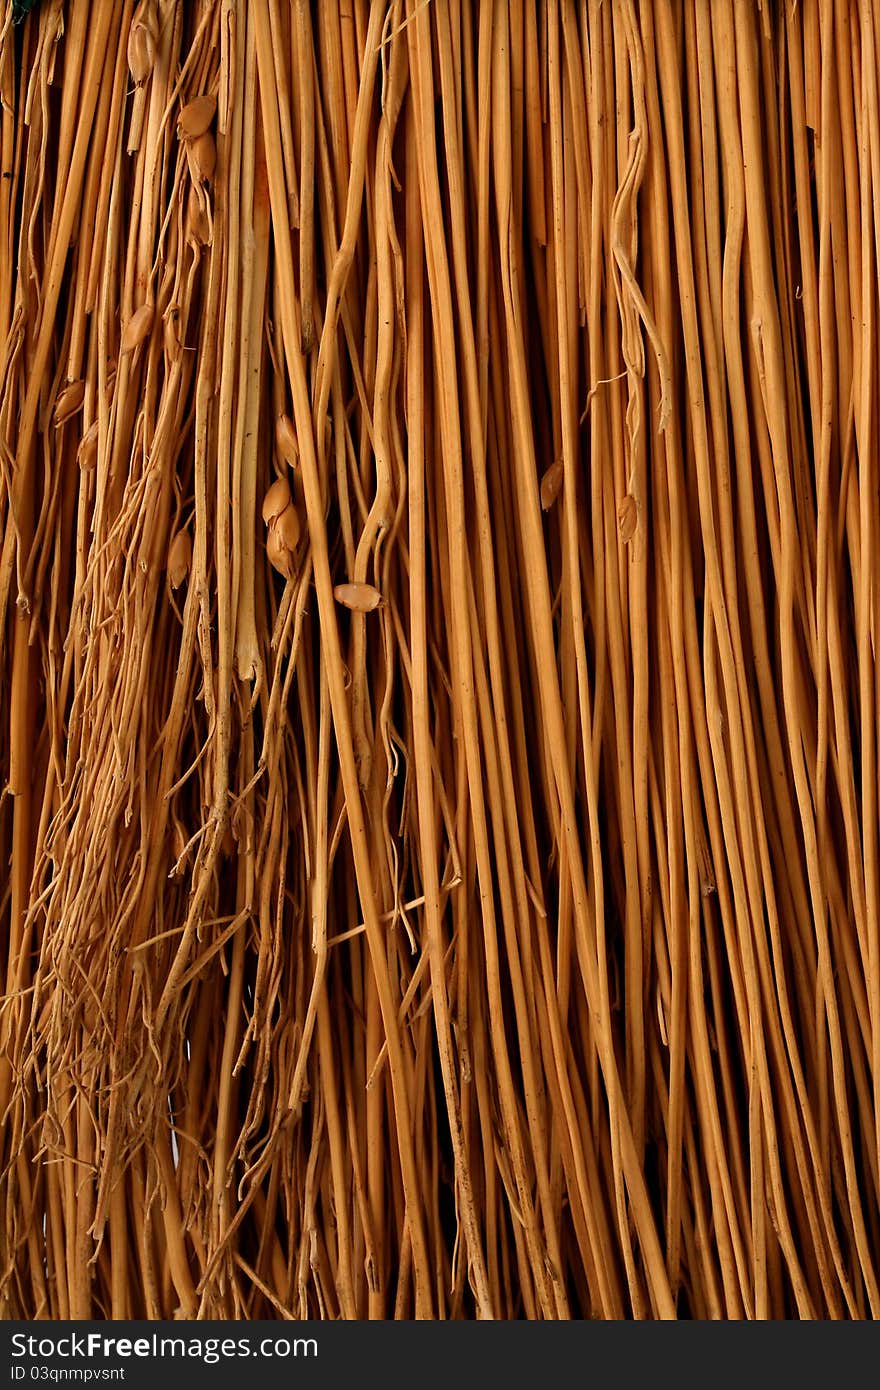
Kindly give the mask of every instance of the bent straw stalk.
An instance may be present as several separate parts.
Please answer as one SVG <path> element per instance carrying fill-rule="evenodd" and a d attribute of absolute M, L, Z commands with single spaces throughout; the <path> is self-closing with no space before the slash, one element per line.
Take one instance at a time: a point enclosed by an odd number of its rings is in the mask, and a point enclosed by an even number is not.
<path fill-rule="evenodd" d="M 0 913 L 6 965 L 0 1012 L 0 1315 L 9 1318 L 868 1318 L 880 1315 L 880 933 L 877 396 L 880 19 L 864 0 L 821 0 L 777 7 L 727 0 L 196 0 L 3 0 L 0 54 Z"/>

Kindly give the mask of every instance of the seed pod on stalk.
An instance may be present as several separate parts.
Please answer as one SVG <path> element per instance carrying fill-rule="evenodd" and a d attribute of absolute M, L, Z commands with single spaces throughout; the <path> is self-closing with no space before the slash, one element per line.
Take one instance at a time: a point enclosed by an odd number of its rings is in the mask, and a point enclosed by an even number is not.
<path fill-rule="evenodd" d="M 380 593 L 374 586 L 364 583 L 343 583 L 334 588 L 334 596 L 339 603 L 353 611 L 365 613 L 373 611 L 381 605 L 383 601 Z"/>
<path fill-rule="evenodd" d="M 122 355 L 133 352 L 150 334 L 154 318 L 154 307 L 150 304 L 144 304 L 131 315 L 122 334 L 120 349 Z"/>
<path fill-rule="evenodd" d="M 278 478 L 270 486 L 264 498 L 262 508 L 262 516 L 265 524 L 272 526 L 290 504 L 291 496 L 289 485 L 285 478 Z"/>
<path fill-rule="evenodd" d="M 82 379 L 68 384 L 57 396 L 54 413 L 54 423 L 56 428 L 62 425 L 79 411 L 83 404 L 85 392 L 85 383 Z"/>
<path fill-rule="evenodd" d="M 216 110 L 216 98 L 209 95 L 202 95 L 192 100 L 181 110 L 178 120 L 178 133 L 181 138 L 187 140 L 196 140 L 208 131 L 213 121 Z"/>
<path fill-rule="evenodd" d="M 128 38 L 127 56 L 129 69 L 135 82 L 140 85 L 146 81 L 152 71 L 155 61 L 159 28 L 158 23 L 158 14 L 155 0 L 141 0 L 132 20 Z"/>
<path fill-rule="evenodd" d="M 192 548 L 189 534 L 186 529 L 181 529 L 175 535 L 169 548 L 167 563 L 167 573 L 172 589 L 176 590 L 180 587 L 189 573 L 192 557 Z"/>

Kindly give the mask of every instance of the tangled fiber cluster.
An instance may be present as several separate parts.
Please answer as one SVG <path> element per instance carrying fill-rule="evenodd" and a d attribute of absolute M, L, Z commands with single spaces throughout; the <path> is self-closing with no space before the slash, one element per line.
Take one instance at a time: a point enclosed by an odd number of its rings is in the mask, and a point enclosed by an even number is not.
<path fill-rule="evenodd" d="M 0 920 L 5 976 L 0 1017 L 0 1314 L 6 1317 L 443 1318 L 876 1317 L 879 1313 L 880 863 L 879 622 L 880 6 L 859 0 L 422 0 L 4 0 L 0 47 Z"/>

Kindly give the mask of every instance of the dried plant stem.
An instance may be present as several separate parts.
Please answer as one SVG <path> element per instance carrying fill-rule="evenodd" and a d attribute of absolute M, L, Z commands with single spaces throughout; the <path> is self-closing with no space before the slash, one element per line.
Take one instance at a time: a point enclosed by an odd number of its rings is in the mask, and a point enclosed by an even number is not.
<path fill-rule="evenodd" d="M 0 1014 L 0 1315 L 10 1318 L 870 1318 L 880 1314 L 880 878 L 877 291 L 880 282 L 878 16 L 864 0 L 770 6 L 730 0 L 234 0 L 66 0 L 34 6 L 20 24 L 5 0 L 0 13 L 0 710 L 0 915 L 6 954 Z"/>

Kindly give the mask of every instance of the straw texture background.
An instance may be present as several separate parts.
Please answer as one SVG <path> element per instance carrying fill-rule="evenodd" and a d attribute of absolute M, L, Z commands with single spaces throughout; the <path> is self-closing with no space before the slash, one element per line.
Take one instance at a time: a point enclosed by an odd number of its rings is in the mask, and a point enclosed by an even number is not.
<path fill-rule="evenodd" d="M 880 1315 L 878 1183 L 880 1032 L 878 277 L 880 270 L 880 6 L 861 0 L 104 0 L 4 1 L 0 29 L 0 1308 L 3 1317 L 864 1318 Z"/>

